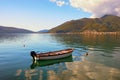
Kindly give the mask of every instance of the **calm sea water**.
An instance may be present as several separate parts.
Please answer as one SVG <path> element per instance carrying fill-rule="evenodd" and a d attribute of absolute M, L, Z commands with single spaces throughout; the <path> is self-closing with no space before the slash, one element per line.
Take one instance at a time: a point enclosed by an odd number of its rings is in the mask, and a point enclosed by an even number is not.
<path fill-rule="evenodd" d="M 65 34 L 0 34 L 0 80 L 120 80 L 120 35 L 95 35 Z M 38 61 L 34 63 L 31 56 L 30 55 L 30 51 L 35 50 L 33 51 L 40 52 L 44 52 L 58 50 L 65 49 L 67 48 L 73 48 L 75 49 L 71 56 L 62 59 L 56 60 L 42 61 Z M 85 55 L 85 53 L 88 53 L 88 56 Z"/>

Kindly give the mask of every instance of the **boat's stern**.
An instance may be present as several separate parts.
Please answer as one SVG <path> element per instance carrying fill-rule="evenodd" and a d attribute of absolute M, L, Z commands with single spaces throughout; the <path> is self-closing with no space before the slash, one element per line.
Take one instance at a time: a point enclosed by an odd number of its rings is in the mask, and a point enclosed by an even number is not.
<path fill-rule="evenodd" d="M 36 57 L 37 55 L 35 51 L 31 51 L 30 55 L 32 56 L 33 60 L 36 60 L 38 58 Z"/>

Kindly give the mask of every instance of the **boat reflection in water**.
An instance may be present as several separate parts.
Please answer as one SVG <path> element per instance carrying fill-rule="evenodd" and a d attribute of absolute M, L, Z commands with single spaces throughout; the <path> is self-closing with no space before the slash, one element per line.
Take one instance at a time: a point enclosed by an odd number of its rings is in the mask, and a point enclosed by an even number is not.
<path fill-rule="evenodd" d="M 36 68 L 37 67 L 49 66 L 50 65 L 57 64 L 63 62 L 72 62 L 73 61 L 72 56 L 71 54 L 70 56 L 63 58 L 59 59 L 47 60 L 38 60 L 34 61 L 33 59 L 33 62 L 30 67 L 32 69 Z"/>

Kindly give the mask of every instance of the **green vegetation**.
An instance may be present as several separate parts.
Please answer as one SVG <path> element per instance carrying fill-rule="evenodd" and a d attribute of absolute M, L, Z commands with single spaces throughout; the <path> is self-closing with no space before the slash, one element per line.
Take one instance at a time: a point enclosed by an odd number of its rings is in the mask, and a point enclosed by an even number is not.
<path fill-rule="evenodd" d="M 77 20 L 72 20 L 64 23 L 48 31 L 51 33 L 67 33 L 82 32 L 94 32 L 92 31 L 97 32 L 116 32 L 120 31 L 120 17 L 111 15 L 106 15 L 100 18 L 85 18 Z"/>

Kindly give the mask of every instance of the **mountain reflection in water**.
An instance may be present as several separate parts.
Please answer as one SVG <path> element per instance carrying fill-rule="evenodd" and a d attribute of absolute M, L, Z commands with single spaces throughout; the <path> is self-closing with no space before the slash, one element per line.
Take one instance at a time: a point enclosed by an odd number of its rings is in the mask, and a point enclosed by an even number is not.
<path fill-rule="evenodd" d="M 0 34 L 0 75 L 1 73 L 0 78 L 2 80 L 120 80 L 120 35 L 116 34 L 117 35 L 107 35 L 109 34 L 103 35 L 97 35 L 91 34 L 93 35 L 87 34 L 88 35 L 80 34 Z M 52 60 L 54 61 L 43 62 L 43 63 L 39 61 L 35 63 L 32 64 L 32 58 L 30 55 L 30 51 L 35 50 L 33 51 L 45 52 L 57 50 L 65 49 L 68 48 L 73 48 L 75 49 L 72 54 L 72 62 L 71 59 L 63 60 L 58 61 Z M 87 56 L 84 54 L 88 53 L 88 55 Z"/>

